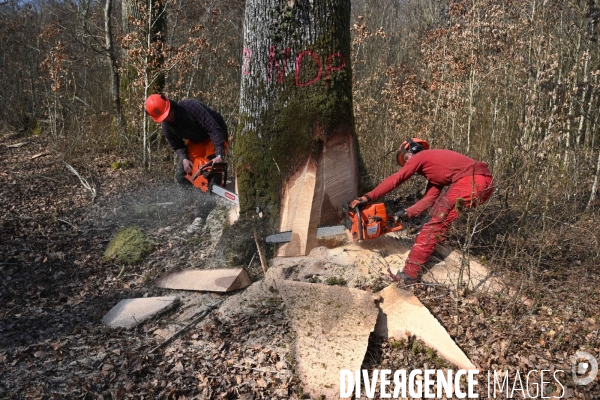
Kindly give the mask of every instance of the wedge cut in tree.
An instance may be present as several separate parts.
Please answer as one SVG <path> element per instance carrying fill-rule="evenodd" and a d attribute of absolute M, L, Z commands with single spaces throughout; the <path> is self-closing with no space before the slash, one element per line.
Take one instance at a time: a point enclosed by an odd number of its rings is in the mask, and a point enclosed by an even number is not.
<path fill-rule="evenodd" d="M 258 207 L 270 218 L 277 222 L 280 231 L 292 231 L 292 240 L 279 248 L 278 256 L 306 255 L 317 244 L 316 231 L 318 226 L 341 223 L 342 217 L 342 204 L 356 196 L 358 163 L 352 102 L 352 75 L 350 61 L 350 2 L 345 0 L 306 0 L 296 1 L 248 0 L 246 4 L 240 104 L 240 121 L 234 144 L 237 182 L 242 214 Z"/>

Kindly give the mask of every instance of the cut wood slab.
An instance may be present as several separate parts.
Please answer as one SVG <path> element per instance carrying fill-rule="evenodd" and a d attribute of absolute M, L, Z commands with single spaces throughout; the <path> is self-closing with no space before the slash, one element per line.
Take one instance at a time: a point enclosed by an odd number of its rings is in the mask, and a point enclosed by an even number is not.
<path fill-rule="evenodd" d="M 292 231 L 291 241 L 280 246 L 277 256 L 293 257 L 307 255 L 315 247 L 322 245 L 333 245 L 332 240 L 322 240 L 316 236 L 317 227 L 341 224 L 343 220 L 342 204 L 350 202 L 357 194 L 357 165 L 353 139 L 351 133 L 341 131 L 328 137 L 323 145 L 323 149 L 318 161 L 314 162 L 314 157 L 310 156 L 306 164 L 290 177 L 284 185 L 284 193 L 282 203 L 280 232 Z M 342 234 L 335 243 L 341 243 L 347 238 Z"/>
<path fill-rule="evenodd" d="M 418 298 L 408 291 L 398 288 L 394 283 L 378 293 L 382 299 L 379 304 L 380 311 L 374 333 L 385 338 L 407 339 L 409 335 L 414 335 L 421 340 L 429 347 L 437 351 L 437 355 L 464 369 L 477 369 L 464 353 L 452 339 L 446 330 L 421 302 Z"/>
<path fill-rule="evenodd" d="M 282 219 L 280 231 L 292 231 L 292 238 L 289 242 L 282 245 L 278 251 L 278 256 L 301 256 L 307 254 L 307 244 L 312 205 L 315 188 L 316 176 L 316 165 L 309 161 L 306 165 L 291 178 L 284 192 L 284 199 L 282 203 Z"/>
<path fill-rule="evenodd" d="M 295 354 L 298 367 L 298 372 L 303 384 L 303 391 L 313 399 L 323 395 L 328 399 L 340 398 L 340 370 L 344 369 L 354 371 L 360 369 L 367 349 L 369 335 L 373 331 L 379 311 L 375 301 L 379 298 L 368 292 L 349 288 L 283 280 L 278 280 L 276 286 L 283 299 L 293 328 L 297 334 Z"/>
<path fill-rule="evenodd" d="M 104 325 L 110 328 L 131 328 L 159 313 L 176 304 L 179 300 L 177 296 L 170 296 L 166 297 L 158 297 L 131 299 L 126 299 L 121 301 L 110 310 L 103 318 Z"/>
<path fill-rule="evenodd" d="M 227 292 L 247 287 L 252 283 L 246 271 L 241 267 L 236 269 L 210 269 L 204 270 L 196 269 L 179 271 L 174 273 L 168 274 L 160 278 L 155 282 L 155 286 L 170 289 L 218 292 Z"/>

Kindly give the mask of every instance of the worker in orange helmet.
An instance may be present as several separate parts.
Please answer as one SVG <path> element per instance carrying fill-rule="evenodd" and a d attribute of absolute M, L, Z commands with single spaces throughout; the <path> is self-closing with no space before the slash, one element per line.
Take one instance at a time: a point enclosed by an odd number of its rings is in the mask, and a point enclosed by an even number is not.
<path fill-rule="evenodd" d="M 192 99 L 188 99 L 176 102 L 161 94 L 152 94 L 146 100 L 145 108 L 147 113 L 155 122 L 160 123 L 164 135 L 178 157 L 179 161 L 175 173 L 175 181 L 186 186 L 192 184 L 184 177 L 192 172 L 193 162 L 196 157 L 204 158 L 216 163 L 223 163 L 227 147 L 228 131 L 224 119 L 220 114 L 199 101 Z"/>
<path fill-rule="evenodd" d="M 399 211 L 394 215 L 397 219 L 406 221 L 419 215 L 430 207 L 430 219 L 422 228 L 417 236 L 403 268 L 395 274 L 388 269 L 389 276 L 395 281 L 402 281 L 409 286 L 419 282 L 422 267 L 428 260 L 436 245 L 444 240 L 445 235 L 451 224 L 459 215 L 456 205 L 458 200 L 465 209 L 473 208 L 487 201 L 493 192 L 493 182 L 491 174 L 486 163 L 476 161 L 455 151 L 442 149 L 430 149 L 429 143 L 422 139 L 410 137 L 401 144 L 396 156 L 397 162 L 401 167 L 399 171 L 388 177 L 373 190 L 349 203 L 351 208 L 365 204 L 386 194 L 406 181 L 415 173 L 424 176 L 428 181 L 425 196 L 411 207 Z M 444 187 L 449 188 L 442 194 Z"/>

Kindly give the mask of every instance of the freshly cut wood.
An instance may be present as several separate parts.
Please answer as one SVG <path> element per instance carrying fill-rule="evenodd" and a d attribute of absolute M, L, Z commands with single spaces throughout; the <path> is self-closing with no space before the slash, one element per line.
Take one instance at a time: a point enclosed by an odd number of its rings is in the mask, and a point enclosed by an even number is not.
<path fill-rule="evenodd" d="M 110 310 L 103 318 L 104 325 L 110 328 L 131 328 L 143 322 L 157 314 L 176 304 L 179 300 L 177 296 L 169 296 L 167 297 L 158 297 L 131 299 L 126 299 L 121 301 Z"/>
<path fill-rule="evenodd" d="M 340 398 L 340 370 L 345 369 L 353 371 L 360 368 L 367 350 L 369 334 L 373 331 L 379 313 L 376 303 L 378 297 L 368 292 L 350 288 L 284 280 L 277 280 L 276 286 L 283 299 L 293 328 L 297 335 L 295 352 L 299 375 L 302 381 L 305 394 L 309 394 L 311 398 L 318 398 L 323 395 L 328 399 Z"/>
<path fill-rule="evenodd" d="M 308 161 L 302 169 L 292 176 L 284 190 L 284 197 L 282 201 L 282 210 L 280 231 L 292 231 L 292 237 L 291 241 L 282 245 L 279 249 L 277 256 L 294 256 L 305 255 L 307 251 L 308 239 L 311 214 L 316 181 L 316 165 Z"/>
<path fill-rule="evenodd" d="M 205 270 L 195 269 L 180 271 L 163 276 L 156 281 L 155 285 L 162 288 L 184 290 L 219 292 L 227 292 L 247 287 L 252 283 L 246 271 L 242 268 L 236 269 L 209 269 Z"/>
<path fill-rule="evenodd" d="M 452 339 L 446 330 L 421 302 L 418 298 L 408 291 L 398 288 L 395 283 L 378 293 L 382 299 L 379 304 L 380 311 L 374 333 L 385 338 L 407 339 L 409 335 L 414 335 L 431 348 L 437 351 L 438 355 L 463 369 L 477 369 L 474 365 Z"/>
<path fill-rule="evenodd" d="M 319 226 L 335 225 L 343 223 L 342 205 L 354 198 L 357 192 L 357 169 L 352 137 L 345 135 L 334 135 L 328 139 L 324 146 L 322 155 L 317 163 L 308 162 L 285 184 L 282 206 L 280 232 L 292 230 L 292 240 L 279 248 L 277 256 L 300 256 L 307 255 L 314 248 L 321 244 L 316 233 Z"/>

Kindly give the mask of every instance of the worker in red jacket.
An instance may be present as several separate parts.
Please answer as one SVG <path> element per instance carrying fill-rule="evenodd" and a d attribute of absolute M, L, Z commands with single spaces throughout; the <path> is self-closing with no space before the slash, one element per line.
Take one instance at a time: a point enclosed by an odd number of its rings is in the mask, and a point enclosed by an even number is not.
<path fill-rule="evenodd" d="M 188 99 L 176 102 L 161 94 L 154 94 L 147 97 L 145 107 L 148 114 L 155 122 L 160 123 L 164 135 L 179 159 L 175 174 L 175 181 L 186 186 L 191 184 L 184 176 L 191 174 L 195 158 L 211 160 L 214 164 L 224 162 L 227 147 L 228 131 L 224 119 L 220 114 L 199 101 L 192 99 Z"/>
<path fill-rule="evenodd" d="M 417 138 L 411 138 L 402 143 L 397 154 L 397 161 L 401 167 L 399 171 L 387 178 L 373 190 L 349 203 L 351 208 L 368 203 L 386 194 L 406 181 L 415 173 L 424 176 L 428 181 L 424 197 L 412 206 L 395 214 L 398 219 L 406 221 L 419 215 L 430 207 L 431 218 L 420 231 L 406 261 L 404 269 L 394 274 L 388 269 L 391 278 L 409 285 L 419 282 L 421 268 L 427 262 L 437 243 L 442 242 L 452 222 L 460 215 L 456 207 L 458 201 L 465 208 L 473 208 L 487 201 L 493 192 L 493 180 L 487 165 L 451 150 L 437 149 L 429 149 L 429 144 L 424 140 Z M 442 194 L 442 190 L 447 186 L 447 191 Z"/>

